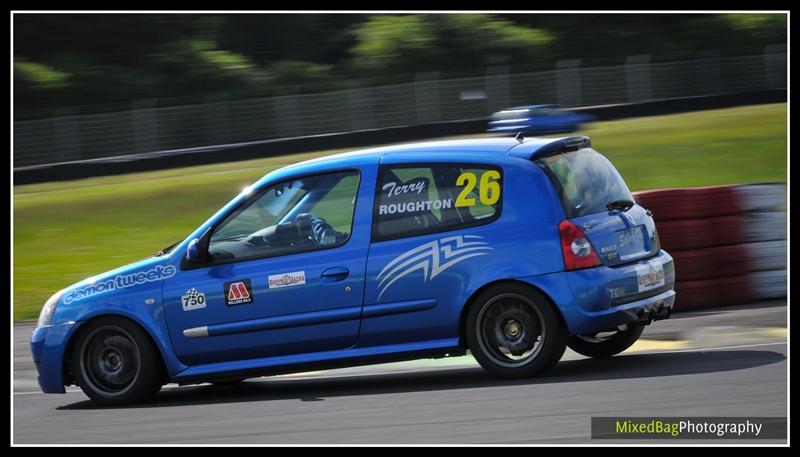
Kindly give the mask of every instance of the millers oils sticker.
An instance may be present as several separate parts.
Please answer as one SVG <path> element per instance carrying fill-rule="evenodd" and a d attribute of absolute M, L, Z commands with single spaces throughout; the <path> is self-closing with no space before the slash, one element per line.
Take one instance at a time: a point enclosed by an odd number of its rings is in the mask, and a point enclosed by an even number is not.
<path fill-rule="evenodd" d="M 240 280 L 241 281 L 226 282 L 224 285 L 224 290 L 226 305 L 231 306 L 243 304 L 248 304 L 253 302 L 253 293 L 250 279 Z"/>

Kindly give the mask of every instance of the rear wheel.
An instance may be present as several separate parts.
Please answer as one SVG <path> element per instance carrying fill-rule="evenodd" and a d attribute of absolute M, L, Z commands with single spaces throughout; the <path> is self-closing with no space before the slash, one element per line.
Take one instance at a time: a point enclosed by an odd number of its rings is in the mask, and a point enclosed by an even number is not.
<path fill-rule="evenodd" d="M 165 377 L 165 373 L 159 352 L 147 334 L 136 324 L 124 318 L 113 316 L 108 316 L 89 322 L 82 330 L 72 349 L 71 368 L 78 384 L 86 395 L 98 404 L 112 406 L 138 403 L 146 400 L 156 394 L 163 384 Z"/>
<path fill-rule="evenodd" d="M 572 350 L 578 353 L 589 357 L 602 358 L 607 358 L 622 352 L 634 344 L 640 337 L 644 329 L 643 325 L 628 324 L 612 332 L 605 332 L 582 335 L 575 335 L 570 337 L 568 345 Z"/>
<path fill-rule="evenodd" d="M 567 334 L 554 307 L 544 295 L 521 284 L 500 284 L 487 289 L 476 298 L 468 312 L 466 323 L 466 339 L 472 354 L 486 371 L 497 376 L 509 379 L 531 377 L 544 372 L 556 364 L 566 349 Z"/>

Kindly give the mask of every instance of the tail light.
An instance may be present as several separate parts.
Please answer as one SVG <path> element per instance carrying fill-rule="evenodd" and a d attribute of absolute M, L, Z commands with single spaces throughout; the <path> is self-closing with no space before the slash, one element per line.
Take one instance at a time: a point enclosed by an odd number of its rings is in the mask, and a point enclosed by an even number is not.
<path fill-rule="evenodd" d="M 600 259 L 583 231 L 577 225 L 567 220 L 563 220 L 559 225 L 559 230 L 561 241 L 565 267 L 567 271 L 582 269 L 601 265 Z"/>

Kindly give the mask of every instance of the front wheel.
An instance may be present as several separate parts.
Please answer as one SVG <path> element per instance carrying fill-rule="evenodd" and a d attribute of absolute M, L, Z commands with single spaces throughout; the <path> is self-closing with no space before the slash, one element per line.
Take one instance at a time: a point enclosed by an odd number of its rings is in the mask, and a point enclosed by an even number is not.
<path fill-rule="evenodd" d="M 71 361 L 71 368 L 78 384 L 86 395 L 100 405 L 115 406 L 142 402 L 156 394 L 165 381 L 165 373 L 159 352 L 147 334 L 138 325 L 122 317 L 108 316 L 89 322 L 82 330 L 73 347 Z"/>
<path fill-rule="evenodd" d="M 628 324 L 617 329 L 616 331 L 583 335 L 575 335 L 570 337 L 568 345 L 570 349 L 585 356 L 597 358 L 608 358 L 624 351 L 634 344 L 640 337 L 644 329 L 643 325 Z"/>
<path fill-rule="evenodd" d="M 521 284 L 501 284 L 487 289 L 477 297 L 468 311 L 466 323 L 466 339 L 472 354 L 486 371 L 497 376 L 510 379 L 531 377 L 542 373 L 554 366 L 562 356 L 566 348 L 567 334 L 554 306 L 544 295 Z"/>

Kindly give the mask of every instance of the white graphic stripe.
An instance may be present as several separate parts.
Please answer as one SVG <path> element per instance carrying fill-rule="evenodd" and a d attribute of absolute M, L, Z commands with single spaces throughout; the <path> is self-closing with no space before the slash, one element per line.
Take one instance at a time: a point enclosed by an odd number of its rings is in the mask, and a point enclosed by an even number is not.
<path fill-rule="evenodd" d="M 427 252 L 421 253 L 411 258 L 406 260 L 402 263 L 396 266 L 391 270 L 385 274 L 384 278 L 379 282 L 379 287 L 399 271 L 421 260 L 424 260 L 434 255 L 431 253 L 436 251 L 433 248 Z M 425 262 L 426 270 L 425 276 L 427 277 L 427 262 Z"/>
<path fill-rule="evenodd" d="M 465 239 L 479 240 L 484 237 L 473 235 L 464 235 L 462 236 L 451 236 L 429 242 L 414 248 L 399 255 L 385 266 L 378 275 L 379 299 L 386 290 L 395 282 L 413 272 L 419 270 L 423 270 L 423 282 L 427 282 L 454 265 L 473 257 L 488 254 L 488 251 L 493 249 L 484 241 L 465 241 Z"/>
<path fill-rule="evenodd" d="M 386 265 L 378 275 L 378 277 L 383 276 L 387 269 L 388 269 L 397 263 L 412 255 L 417 253 L 418 251 L 422 251 L 426 249 L 435 249 L 437 245 L 437 241 L 432 241 L 404 253 L 399 256 Z"/>

